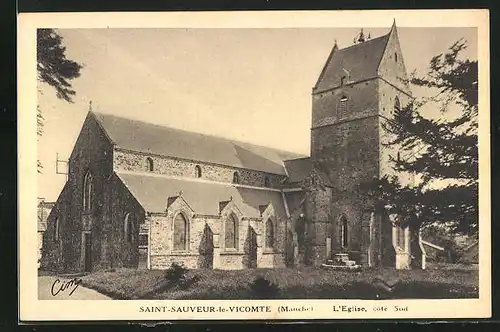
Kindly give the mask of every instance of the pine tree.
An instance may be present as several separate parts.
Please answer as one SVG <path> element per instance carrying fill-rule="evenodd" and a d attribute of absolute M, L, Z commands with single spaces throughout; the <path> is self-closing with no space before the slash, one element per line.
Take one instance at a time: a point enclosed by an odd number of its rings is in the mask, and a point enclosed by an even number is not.
<path fill-rule="evenodd" d="M 437 55 L 431 59 L 428 73 L 420 77 L 413 73 L 411 83 L 426 90 L 431 96 L 415 100 L 406 107 L 395 110 L 394 118 L 388 119 L 383 123 L 383 129 L 393 137 L 386 145 L 397 147 L 411 156 L 405 159 L 391 159 L 392 167 L 398 172 L 408 172 L 414 174 L 419 181 L 412 185 L 402 185 L 395 176 L 374 181 L 368 185 L 369 192 L 379 203 L 385 205 L 390 212 L 402 215 L 401 222 L 418 229 L 422 226 L 433 224 L 445 225 L 452 232 L 470 234 L 477 232 L 478 226 L 478 62 L 460 58 L 467 46 L 465 41 L 461 39 L 453 44 L 446 53 Z M 432 107 L 433 112 L 432 116 L 426 115 L 426 111 Z"/>

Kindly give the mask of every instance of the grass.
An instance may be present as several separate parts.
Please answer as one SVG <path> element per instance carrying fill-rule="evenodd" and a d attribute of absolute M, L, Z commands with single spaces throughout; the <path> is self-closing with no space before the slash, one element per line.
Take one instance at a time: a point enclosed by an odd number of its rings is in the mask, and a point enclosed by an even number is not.
<path fill-rule="evenodd" d="M 332 271 L 314 267 L 270 269 L 253 269 L 229 271 L 223 270 L 191 270 L 187 272 L 186 279 L 191 282 L 180 284 L 169 282 L 165 279 L 165 271 L 153 270 L 118 269 L 113 272 L 100 271 L 83 277 L 83 285 L 98 291 L 115 299 L 250 299 L 261 298 L 263 294 L 257 294 L 252 284 L 256 278 L 262 277 L 279 288 L 272 298 L 289 299 L 380 299 L 403 298 L 478 298 L 478 269 L 444 269 L 430 266 L 425 270 L 368 269 L 356 272 Z M 376 278 L 399 281 L 392 292 L 387 291 L 373 283 Z"/>

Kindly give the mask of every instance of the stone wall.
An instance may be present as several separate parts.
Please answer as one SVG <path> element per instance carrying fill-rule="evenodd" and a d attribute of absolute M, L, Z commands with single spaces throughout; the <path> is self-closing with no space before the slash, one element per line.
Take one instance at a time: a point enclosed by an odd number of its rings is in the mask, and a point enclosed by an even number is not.
<path fill-rule="evenodd" d="M 276 187 L 280 185 L 281 181 L 285 179 L 285 176 L 250 170 L 227 166 L 174 158 L 155 155 L 149 155 L 141 153 L 116 149 L 114 155 L 114 164 L 115 170 L 134 171 L 143 172 L 148 171 L 146 161 L 148 157 L 152 159 L 154 167 L 153 172 L 159 174 L 182 177 L 196 177 L 196 166 L 198 165 L 201 169 L 201 178 L 214 181 L 232 183 L 234 171 L 239 173 L 240 184 L 255 186 L 264 187 L 266 176 L 269 180 L 269 187 Z"/>
<path fill-rule="evenodd" d="M 261 218 L 252 219 L 246 218 L 239 213 L 238 209 L 230 206 L 232 203 L 228 204 L 218 216 L 208 216 L 196 215 L 182 197 L 178 197 L 169 207 L 165 214 L 156 214 L 149 216 L 150 228 L 150 257 L 152 269 L 166 269 L 174 262 L 182 264 L 189 268 L 239 269 L 261 267 L 273 267 L 284 266 L 284 255 L 283 250 L 285 242 L 285 224 L 282 219 L 275 217 L 272 207 L 265 210 Z M 188 222 L 188 245 L 186 250 L 180 251 L 173 250 L 173 220 L 181 212 Z M 238 220 L 238 245 L 237 249 L 225 248 L 224 231 L 226 218 L 233 216 Z M 275 243 L 274 248 L 265 248 L 265 221 L 269 218 L 275 219 Z"/>
<path fill-rule="evenodd" d="M 100 266 L 101 253 L 102 231 L 107 212 L 105 201 L 105 194 L 110 176 L 113 170 L 113 149 L 111 144 L 93 116 L 89 113 L 78 137 L 68 163 L 68 180 L 47 220 L 47 231 L 44 235 L 44 253 L 51 262 L 44 262 L 56 268 L 65 271 L 83 271 L 82 259 L 82 234 L 84 230 L 92 233 L 91 249 L 92 253 L 92 270 Z M 93 182 L 93 192 L 92 207 L 90 211 L 83 213 L 83 188 L 85 175 L 89 170 L 92 174 Z M 56 220 L 59 220 L 60 241 L 55 241 L 52 236 Z"/>
<path fill-rule="evenodd" d="M 103 265 L 113 267 L 137 267 L 139 263 L 139 251 L 138 247 L 140 226 L 145 223 L 145 211 L 116 175 L 110 179 L 106 194 L 107 202 L 107 208 L 105 220 L 105 224 L 102 230 L 103 234 L 103 244 L 102 251 Z M 130 242 L 126 241 L 125 226 L 126 219 L 131 220 L 132 224 L 131 229 L 132 237 Z"/>
<path fill-rule="evenodd" d="M 377 106 L 377 79 L 353 83 L 323 92 L 313 94 L 312 128 L 333 124 L 338 122 L 351 120 L 356 118 L 360 118 L 376 114 Z M 343 96 L 347 98 L 346 112 L 343 116 L 339 110 L 340 106 L 340 100 Z"/>

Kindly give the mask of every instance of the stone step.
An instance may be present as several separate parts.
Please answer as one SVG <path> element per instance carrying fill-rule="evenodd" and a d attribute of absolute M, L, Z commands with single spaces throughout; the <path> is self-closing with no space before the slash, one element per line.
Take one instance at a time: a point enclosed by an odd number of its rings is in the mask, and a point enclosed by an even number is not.
<path fill-rule="evenodd" d="M 358 265 L 350 265 L 352 266 L 342 265 L 324 264 L 322 264 L 321 267 L 324 268 L 332 270 L 338 270 L 351 271 L 355 271 L 360 269 L 362 267 Z"/>
<path fill-rule="evenodd" d="M 355 260 L 350 259 L 349 254 L 350 253 L 336 253 L 334 257 L 332 259 L 328 259 L 326 263 L 326 265 L 331 266 L 341 266 L 348 267 L 357 266 Z"/>

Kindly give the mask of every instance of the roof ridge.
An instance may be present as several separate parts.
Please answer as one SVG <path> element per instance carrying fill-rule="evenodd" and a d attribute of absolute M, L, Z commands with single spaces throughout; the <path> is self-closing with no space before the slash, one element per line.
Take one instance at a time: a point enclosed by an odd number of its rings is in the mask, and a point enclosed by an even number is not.
<path fill-rule="evenodd" d="M 310 156 L 306 156 L 304 157 L 289 159 L 284 159 L 283 162 L 293 161 L 297 160 L 308 159 L 312 158 Z"/>
<path fill-rule="evenodd" d="M 108 113 L 97 112 L 92 110 L 88 112 L 98 116 L 112 117 L 130 121 L 133 122 L 137 122 L 161 128 L 169 129 L 185 133 L 193 134 L 205 137 L 213 138 L 230 142 L 236 144 L 244 144 L 276 151 L 276 152 L 280 152 L 300 156 L 305 156 L 299 153 L 277 148 L 267 146 L 239 140 L 225 137 L 197 132 L 173 127 L 165 125 L 156 124 L 154 123 L 122 116 Z M 104 131 L 106 131 L 105 126 L 101 123 Z M 299 157 L 302 158 L 308 158 L 306 157 Z"/>
<path fill-rule="evenodd" d="M 362 45 L 364 45 L 374 41 L 378 41 L 378 40 L 389 36 L 390 34 L 390 32 L 386 34 L 375 38 L 370 39 L 360 43 L 351 45 L 344 48 L 339 48 L 338 51 L 341 52 L 348 49 Z"/>

